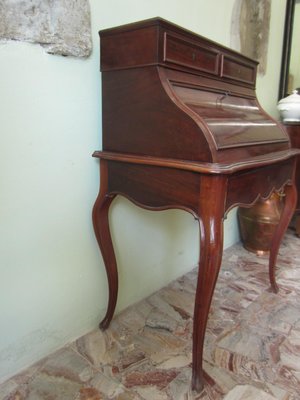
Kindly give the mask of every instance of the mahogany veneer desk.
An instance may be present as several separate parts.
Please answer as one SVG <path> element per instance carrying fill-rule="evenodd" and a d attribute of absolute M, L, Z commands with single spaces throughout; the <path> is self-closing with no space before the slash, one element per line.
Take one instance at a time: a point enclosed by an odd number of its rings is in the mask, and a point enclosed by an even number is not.
<path fill-rule="evenodd" d="M 100 326 L 103 330 L 107 328 L 113 316 L 117 300 L 118 282 L 117 266 L 109 228 L 108 211 L 111 203 L 116 195 L 123 195 L 141 207 L 152 210 L 179 208 L 191 212 L 199 222 L 200 234 L 200 254 L 198 280 L 194 310 L 192 386 L 199 391 L 203 385 L 202 355 L 205 331 L 210 305 L 221 263 L 223 244 L 223 220 L 229 210 L 236 206 L 252 206 L 259 197 L 267 198 L 275 191 L 285 191 L 285 205 L 280 222 L 273 239 L 269 267 L 272 290 L 277 291 L 274 268 L 280 242 L 289 222 L 296 204 L 296 192 L 294 184 L 295 161 L 298 151 L 291 149 L 287 133 L 262 110 L 255 97 L 256 62 L 220 45 L 161 19 L 157 18 L 100 32 L 103 112 L 103 152 L 95 151 L 94 156 L 100 158 L 101 188 L 93 210 L 93 220 L 95 232 L 105 263 L 109 286 L 109 299 L 107 313 Z"/>

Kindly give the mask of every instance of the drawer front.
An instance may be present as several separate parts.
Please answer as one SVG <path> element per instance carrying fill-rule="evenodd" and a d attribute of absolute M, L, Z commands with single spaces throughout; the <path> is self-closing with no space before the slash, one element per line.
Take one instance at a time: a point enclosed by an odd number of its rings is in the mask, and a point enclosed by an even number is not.
<path fill-rule="evenodd" d="M 179 37 L 165 33 L 164 42 L 164 62 L 176 64 L 215 75 L 219 75 L 219 61 L 220 53 L 211 49 L 200 44 L 196 44 Z"/>
<path fill-rule="evenodd" d="M 255 83 L 256 73 L 256 67 L 251 65 L 242 63 L 234 58 L 224 55 L 222 58 L 221 77 L 229 78 L 238 81 L 247 83 L 252 85 Z"/>

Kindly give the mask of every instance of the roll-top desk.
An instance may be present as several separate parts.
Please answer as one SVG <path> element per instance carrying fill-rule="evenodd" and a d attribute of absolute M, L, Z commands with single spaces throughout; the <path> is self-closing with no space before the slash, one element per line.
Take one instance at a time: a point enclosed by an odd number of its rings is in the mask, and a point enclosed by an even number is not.
<path fill-rule="evenodd" d="M 200 253 L 198 279 L 194 312 L 192 379 L 192 388 L 199 391 L 203 386 L 204 379 L 202 366 L 203 344 L 210 305 L 221 263 L 223 246 L 223 220 L 230 209 L 236 206 L 250 207 L 259 198 L 267 198 L 275 191 L 285 191 L 285 206 L 272 243 L 269 265 L 270 284 L 274 292 L 278 290 L 275 279 L 275 263 L 280 242 L 291 218 L 296 202 L 296 192 L 294 182 L 295 161 L 298 150 L 291 149 L 290 142 L 285 130 L 260 107 L 255 94 L 256 62 L 218 44 L 159 18 L 156 18 L 115 28 L 100 31 L 101 49 L 103 132 L 103 151 L 95 151 L 94 156 L 100 159 L 101 186 L 93 211 L 93 220 L 95 232 L 103 257 L 108 277 L 109 291 L 108 310 L 99 327 L 106 329 L 112 319 L 117 300 L 118 282 L 117 265 L 109 229 L 108 210 L 116 195 L 122 195 L 141 207 L 152 210 L 175 208 L 183 209 L 193 214 L 199 222 L 200 234 Z"/>

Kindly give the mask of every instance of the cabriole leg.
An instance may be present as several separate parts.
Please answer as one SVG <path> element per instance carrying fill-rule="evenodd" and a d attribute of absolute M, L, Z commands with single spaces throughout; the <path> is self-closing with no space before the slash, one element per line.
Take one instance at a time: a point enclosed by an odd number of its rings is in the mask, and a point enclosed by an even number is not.
<path fill-rule="evenodd" d="M 93 209 L 93 222 L 95 234 L 101 251 L 106 270 L 108 282 L 109 292 L 108 306 L 106 314 L 99 326 L 104 331 L 109 325 L 112 319 L 116 306 L 118 291 L 118 275 L 116 259 L 109 227 L 109 208 L 116 195 L 109 195 L 107 192 L 107 166 L 106 162 L 101 160 L 101 188 Z"/>
<path fill-rule="evenodd" d="M 223 247 L 223 214 L 224 210 L 222 202 L 222 181 L 216 181 L 218 187 L 214 196 L 210 197 L 203 194 L 203 199 L 200 203 L 199 217 L 200 235 L 200 255 L 197 287 L 194 312 L 193 345 L 192 388 L 200 393 L 204 385 L 203 368 L 203 351 L 204 339 L 208 316 L 214 290 L 221 264 Z M 207 197 L 210 198 L 210 203 L 205 205 Z M 213 190 L 212 184 L 211 190 Z"/>

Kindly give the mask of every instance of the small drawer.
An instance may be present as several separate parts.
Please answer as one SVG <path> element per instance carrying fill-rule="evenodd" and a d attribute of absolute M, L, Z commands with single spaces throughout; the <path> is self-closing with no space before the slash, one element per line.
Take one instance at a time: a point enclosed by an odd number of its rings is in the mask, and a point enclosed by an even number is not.
<path fill-rule="evenodd" d="M 222 59 L 221 73 L 221 77 L 229 78 L 238 81 L 247 83 L 253 85 L 255 84 L 256 72 L 256 66 L 254 65 L 243 63 L 236 59 L 228 56 L 224 55 Z"/>
<path fill-rule="evenodd" d="M 180 37 L 166 33 L 165 32 L 164 49 L 164 62 L 171 63 L 190 68 L 200 71 L 207 72 L 214 75 L 218 75 L 219 69 L 219 52 L 204 46 L 200 44 L 193 43 L 186 40 Z"/>

